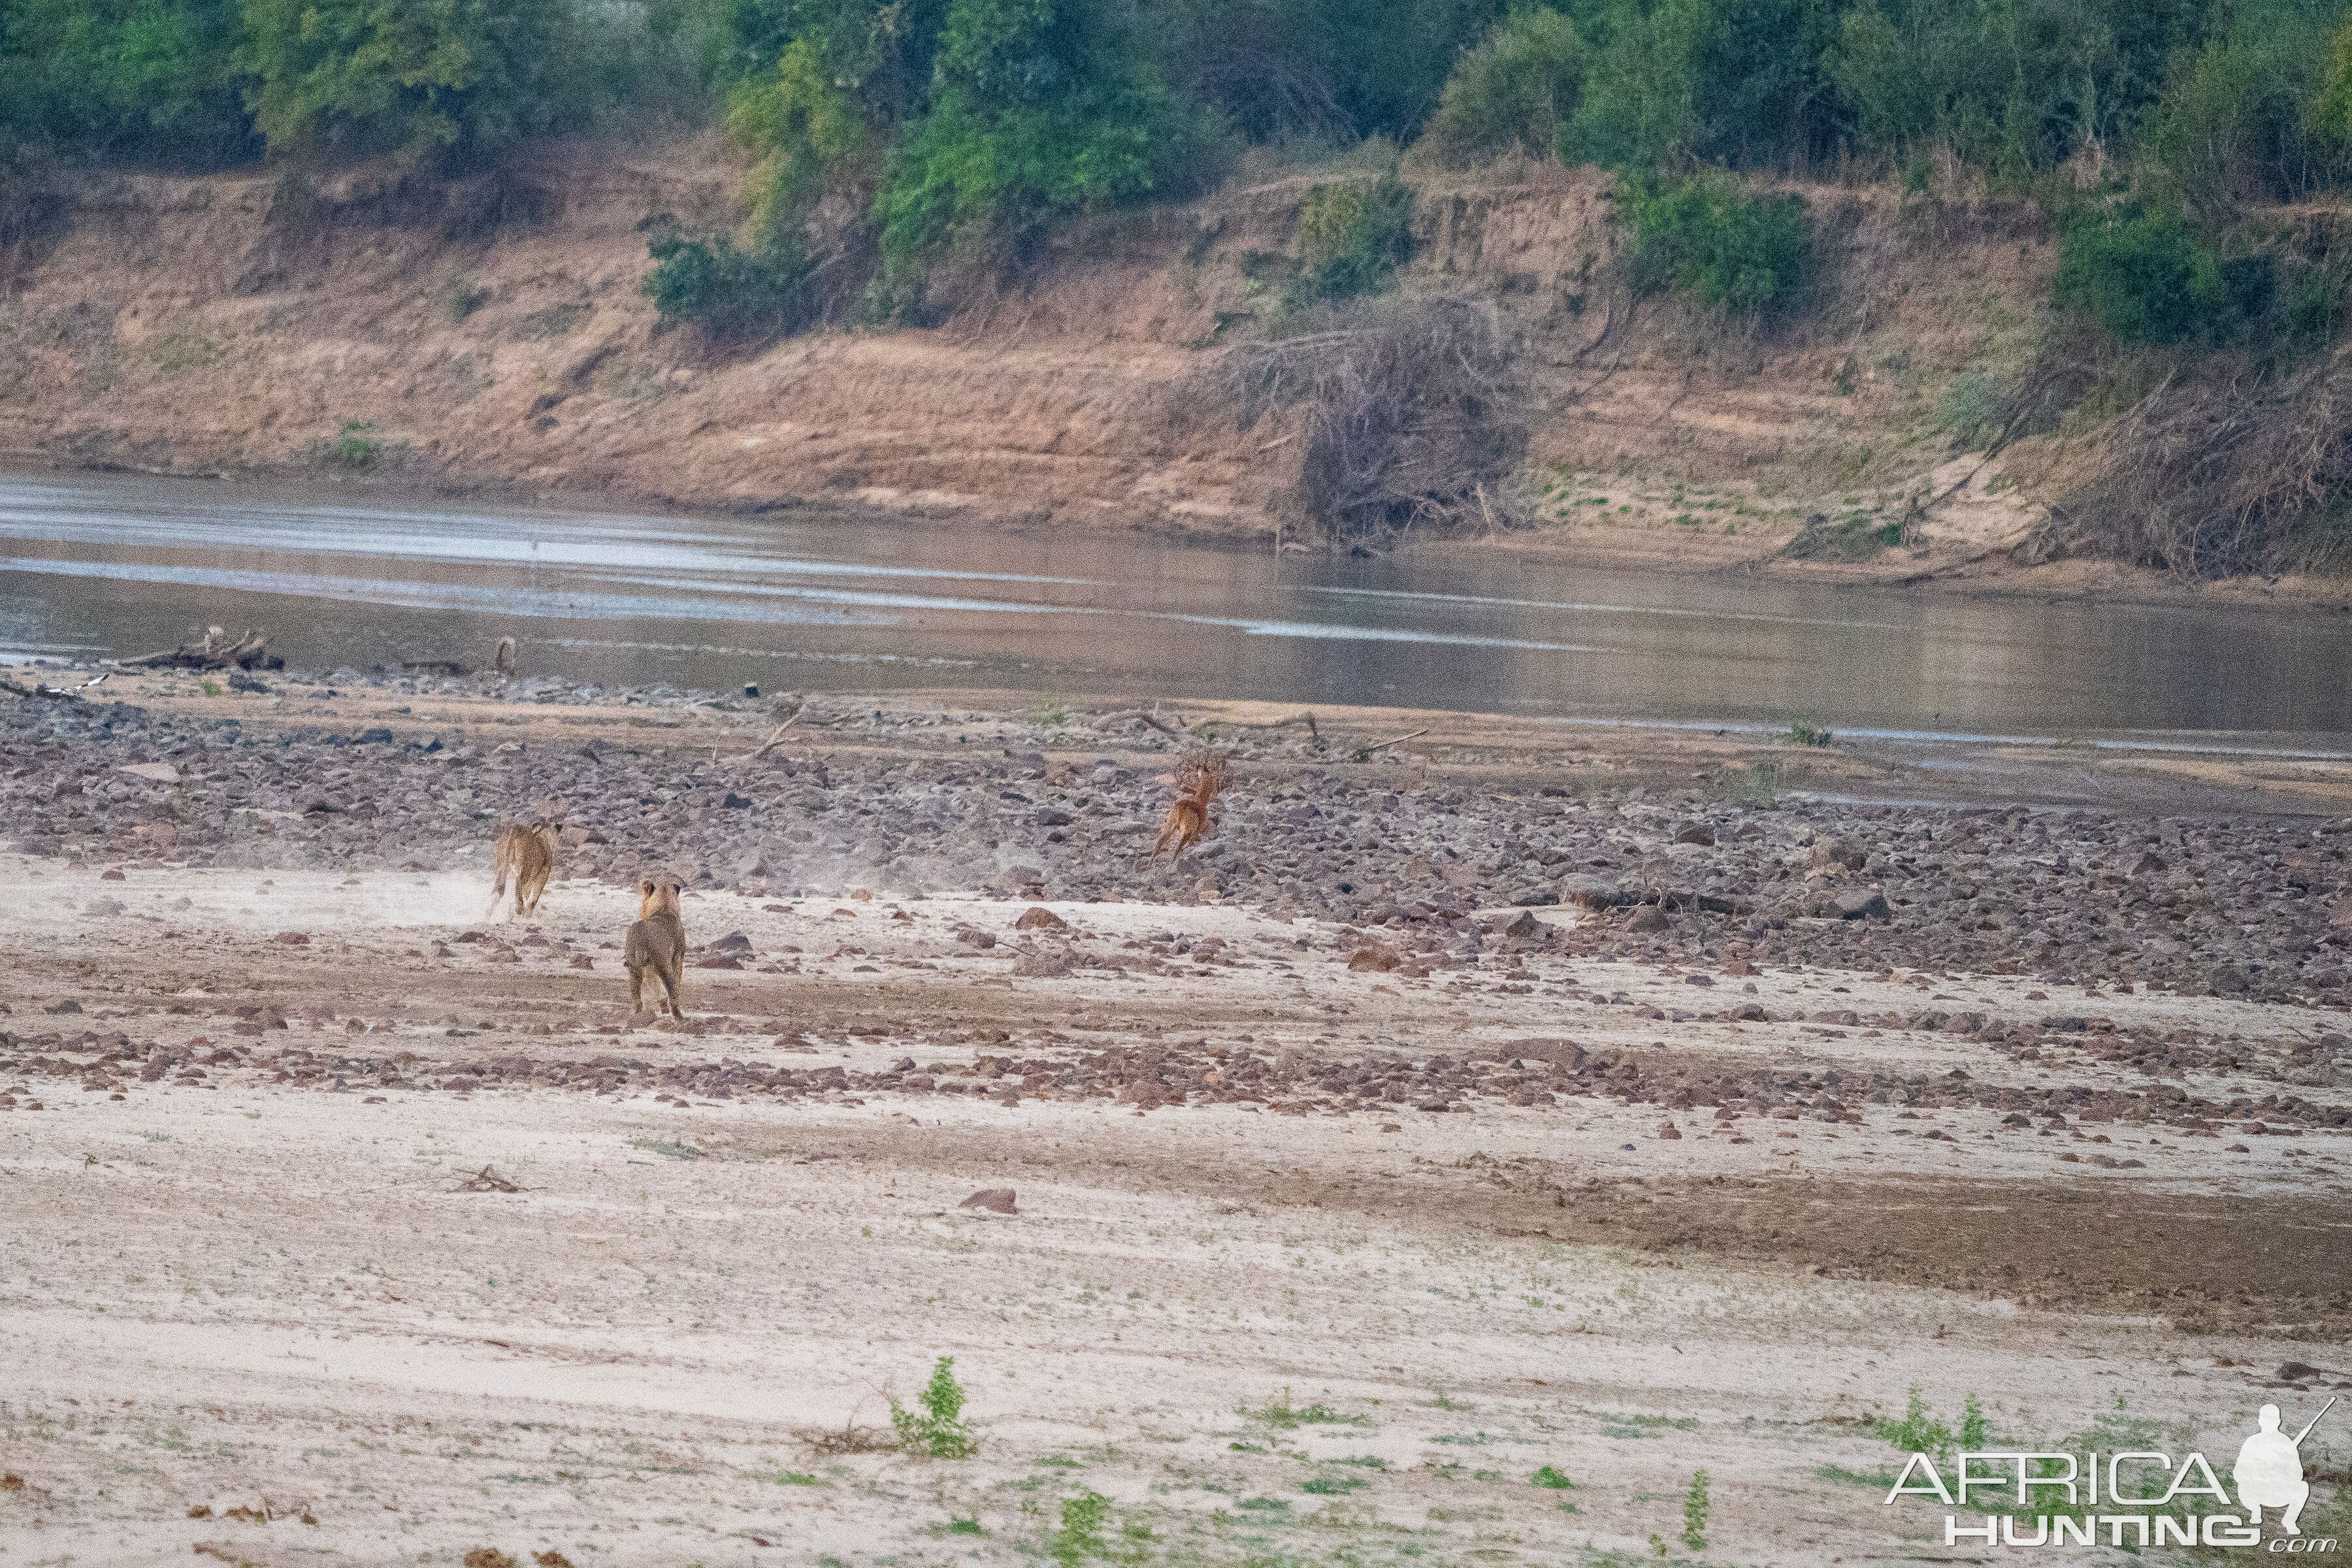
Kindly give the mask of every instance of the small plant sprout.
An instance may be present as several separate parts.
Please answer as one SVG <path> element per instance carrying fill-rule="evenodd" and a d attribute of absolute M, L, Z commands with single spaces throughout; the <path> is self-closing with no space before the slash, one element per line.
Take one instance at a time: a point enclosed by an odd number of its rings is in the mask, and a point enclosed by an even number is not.
<path fill-rule="evenodd" d="M 1788 728 L 1788 736 L 1791 742 L 1801 746 L 1824 748 L 1832 744 L 1834 738 L 1833 731 L 1826 728 L 1818 727 L 1806 719 L 1800 718 L 1792 721 Z"/>
<path fill-rule="evenodd" d="M 1979 1400 L 1972 1392 L 1965 1397 L 1959 1436 L 1960 1446 L 1966 1451 L 1980 1451 L 1985 1447 L 1990 1437 L 1989 1426 Z"/>
<path fill-rule="evenodd" d="M 1918 1386 L 1909 1388 L 1906 1415 L 1900 1421 L 1883 1418 L 1874 1427 L 1875 1435 L 1906 1454 L 1925 1453 L 1941 1462 L 1950 1452 L 1954 1434 L 1948 1426 L 1932 1418 Z"/>
<path fill-rule="evenodd" d="M 1545 1465 L 1533 1474 L 1530 1483 L 1537 1487 L 1550 1489 L 1574 1489 L 1575 1483 L 1565 1474 L 1550 1465 Z"/>
<path fill-rule="evenodd" d="M 1066 1500 L 1060 1508 L 1060 1525 L 1054 1539 L 1052 1550 L 1055 1563 L 1067 1568 L 1105 1552 L 1102 1531 L 1110 1515 L 1109 1499 L 1090 1489 L 1076 1498 Z"/>
<path fill-rule="evenodd" d="M 1365 1417 L 1340 1412 L 1318 1402 L 1304 1406 L 1294 1406 L 1289 1389 L 1286 1386 L 1279 1401 L 1254 1410 L 1244 1405 L 1239 1407 L 1239 1415 L 1274 1428 L 1287 1430 L 1308 1426 L 1338 1425 L 1367 1426 L 1371 1423 Z"/>
<path fill-rule="evenodd" d="M 1693 1550 L 1702 1550 L 1706 1546 L 1706 1532 L 1709 1510 L 1708 1474 L 1701 1468 L 1695 1473 L 1684 1501 L 1683 1542 Z"/>
<path fill-rule="evenodd" d="M 903 1405 L 894 1397 L 890 1400 L 891 1424 L 900 1446 L 908 1453 L 933 1458 L 958 1459 L 972 1457 L 978 1445 L 969 1424 L 961 1417 L 967 1394 L 952 1374 L 953 1357 L 940 1357 L 913 1408 Z"/>
<path fill-rule="evenodd" d="M 375 427 L 371 422 L 346 421 L 327 448 L 332 461 L 347 469 L 357 471 L 374 468 L 383 455 L 383 443 L 374 435 Z"/>

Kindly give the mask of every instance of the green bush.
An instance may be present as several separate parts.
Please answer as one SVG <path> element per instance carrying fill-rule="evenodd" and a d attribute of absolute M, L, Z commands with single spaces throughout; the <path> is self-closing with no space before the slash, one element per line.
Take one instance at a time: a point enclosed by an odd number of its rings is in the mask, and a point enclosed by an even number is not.
<path fill-rule="evenodd" d="M 2306 127 L 2338 149 L 2352 148 L 2352 20 L 2347 20 L 2336 29 L 2328 41 L 2325 66 L 2306 111 Z"/>
<path fill-rule="evenodd" d="M 891 1424 L 903 1449 L 912 1454 L 935 1458 L 958 1459 L 971 1458 L 978 1447 L 970 1426 L 961 1415 L 967 1395 L 952 1374 L 953 1357 L 940 1357 L 915 1407 L 903 1406 L 895 1397 L 890 1402 Z"/>
<path fill-rule="evenodd" d="M 1800 196 L 1749 195 L 1735 179 L 1718 171 L 1676 177 L 1621 179 L 1617 187 L 1621 212 L 1633 237 L 1633 274 L 1636 286 L 1646 291 L 1671 288 L 1693 292 L 1705 304 L 1756 315 L 1783 309 L 1802 289 L 1809 276 L 1812 238 L 1811 214 Z"/>
<path fill-rule="evenodd" d="M 1710 1511 L 1709 1478 L 1706 1470 L 1701 1469 L 1695 1473 L 1684 1500 L 1684 1527 L 1681 1537 L 1685 1544 L 1694 1551 L 1703 1551 L 1707 1544 L 1706 1534 Z"/>
<path fill-rule="evenodd" d="M 1996 435 L 2000 419 L 2001 392 L 1992 378 L 1981 371 L 1969 370 L 1952 379 L 1937 400 L 1936 426 L 1961 450 L 1979 450 Z"/>
<path fill-rule="evenodd" d="M 325 445 L 325 455 L 331 463 L 355 473 L 374 469 L 383 461 L 385 452 L 384 443 L 375 435 L 375 426 L 370 422 L 347 421 L 341 427 L 336 437 Z"/>
<path fill-rule="evenodd" d="M 2328 47 L 2327 31 L 2309 16 L 2264 15 L 2261 26 L 2239 25 L 2183 59 L 2146 116 L 2138 143 L 2191 209 L 2212 216 L 2245 200 L 2306 196 L 2330 174 L 2340 155 L 2333 108 L 2325 89 Z"/>
<path fill-rule="evenodd" d="M 1396 268 L 1410 258 L 1412 194 L 1391 173 L 1371 181 L 1333 182 L 1314 185 L 1303 199 L 1296 232 L 1299 279 L 1304 294 L 1318 299 L 1337 300 L 1377 292 L 1390 285 Z"/>
<path fill-rule="evenodd" d="M 1697 83 L 1692 24 L 1698 7 L 1688 4 L 1670 5 L 1651 12 L 1628 4 L 1605 13 L 1591 47 L 1577 110 L 1558 131 L 1556 150 L 1565 163 L 1589 162 L 1613 169 L 1642 171 L 1679 160 L 1690 152 L 1697 137 Z"/>
<path fill-rule="evenodd" d="M 1053 1559 L 1060 1568 L 1075 1568 L 1076 1564 L 1105 1555 L 1108 1549 L 1102 1532 L 1110 1519 L 1111 1508 L 1109 1499 L 1090 1489 L 1075 1498 L 1065 1500 L 1061 1504 L 1059 1527 L 1052 1542 Z"/>
<path fill-rule="evenodd" d="M 1583 50 L 1573 24 L 1558 11 L 1541 7 L 1514 12 L 1464 57 L 1446 81 L 1427 134 L 1438 150 L 1456 157 L 1494 152 L 1515 144 L 1541 157 L 1554 149 L 1561 125 L 1578 108 L 1583 71 Z"/>
<path fill-rule="evenodd" d="M 395 153 L 409 163 L 446 168 L 486 163 L 523 138 L 550 130 L 559 115 L 557 62 L 570 58 L 570 14 L 562 0 L 247 0 L 247 37 L 243 60 L 255 83 L 248 95 L 256 122 L 273 152 L 302 157 Z"/>
<path fill-rule="evenodd" d="M 2004 0 L 1864 0 L 1839 8 L 1821 58 L 1824 92 L 1815 105 L 1863 150 L 1906 157 L 1929 144 L 1946 145 L 1979 167 L 2014 177 L 2053 166 L 2091 142 L 2112 148 L 2125 142 L 2161 85 L 2168 66 L 2231 12 L 2214 0 L 2074 0 L 2063 5 Z"/>
<path fill-rule="evenodd" d="M 2091 318 L 2110 335 L 2126 342 L 2168 344 L 2218 325 L 2226 314 L 2227 298 L 2218 260 L 2179 214 L 2162 211 L 2114 215 L 2095 210 L 2075 220 L 2065 230 L 2053 285 L 2056 300 Z"/>
<path fill-rule="evenodd" d="M 1954 1436 L 1948 1426 L 1933 1418 L 1918 1386 L 1908 1389 L 1906 1415 L 1899 1420 L 1883 1417 L 1874 1424 L 1874 1434 L 1905 1454 L 1926 1454 L 1940 1465 L 1948 1459 L 1952 1448 Z"/>
<path fill-rule="evenodd" d="M 722 236 L 704 242 L 667 229 L 651 239 L 648 249 L 656 265 L 644 281 L 642 290 L 655 301 L 662 326 L 695 323 L 721 340 L 760 339 L 792 329 L 803 309 L 802 286 L 806 270 L 797 253 L 783 239 L 765 251 L 740 250 Z"/>

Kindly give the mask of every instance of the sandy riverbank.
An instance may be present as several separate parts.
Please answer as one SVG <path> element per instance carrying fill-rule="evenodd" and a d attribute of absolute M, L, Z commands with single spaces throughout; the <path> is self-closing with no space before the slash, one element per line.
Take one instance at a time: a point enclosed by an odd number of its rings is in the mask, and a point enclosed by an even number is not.
<path fill-rule="evenodd" d="M 2226 1454 L 2265 1398 L 2310 1414 L 2345 1367 L 2351 1099 L 2333 913 L 2342 891 L 2332 780 L 2231 784 L 2295 815 L 1855 805 L 1734 787 L 1767 753 L 1739 738 L 1448 721 L 1386 762 L 1350 759 L 1398 715 L 1324 715 L 1321 737 L 1248 731 L 1216 853 L 1155 872 L 1133 852 L 1179 742 L 1141 726 L 1054 728 L 959 693 L 824 703 L 756 761 L 775 718 L 683 694 L 537 692 L 267 678 L 271 692 L 207 698 L 189 677 L 122 677 L 122 708 L 6 698 L 9 826 L 0 1162 L 15 1215 L 0 1256 L 0 1342 L 19 1376 L 1 1420 L 0 1561 L 455 1563 L 479 1546 L 583 1564 L 1050 1560 L 1098 1493 L 1103 1551 L 1143 1562 L 1353 1563 L 1646 1560 L 1790 1563 L 1910 1560 L 1941 1552 L 1942 1510 L 1880 1506 L 1897 1452 L 1869 1428 L 1915 1385 L 1947 1421 L 1974 1394 L 2002 1441 L 2132 1440 Z M 617 947 L 638 866 L 688 870 L 688 1026 L 627 1017 Z M 484 920 L 488 827 L 552 792 L 580 831 L 536 924 Z M 908 1398 L 951 1354 L 981 1444 L 970 1460 L 917 1460 L 887 1447 L 887 1397 Z M 1679 1538 L 1696 1469 L 1710 1475 L 1705 1549 Z M 1902 759 L 1834 747 L 1816 765 L 1867 780 Z M 2347 1449 L 2322 1428 L 2305 1458 L 2336 1476 Z M 1018 1194 L 1013 1215 L 961 1206 L 992 1187 Z M 1821 911 L 1875 890 L 1885 914 Z M 519 1191 L 466 1190 L 486 1163 Z"/>

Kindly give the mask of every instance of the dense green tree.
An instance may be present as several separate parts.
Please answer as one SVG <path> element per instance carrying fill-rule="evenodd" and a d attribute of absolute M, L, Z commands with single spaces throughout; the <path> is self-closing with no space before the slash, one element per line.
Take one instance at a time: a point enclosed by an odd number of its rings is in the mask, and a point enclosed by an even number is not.
<path fill-rule="evenodd" d="M 1572 21 L 1557 10 L 1538 7 L 1512 13 L 1465 56 L 1444 86 L 1428 132 L 1441 151 L 1454 156 L 1491 152 L 1513 144 L 1541 156 L 1554 149 L 1562 123 L 1577 111 L 1586 64 L 1584 47 Z"/>
<path fill-rule="evenodd" d="M 2175 56 L 2198 43 L 2225 9 L 2211 0 L 1864 0 L 1843 14 L 1823 62 L 1827 77 L 1848 108 L 1856 149 L 1903 154 L 1937 142 L 1984 167 L 2014 174 L 2051 166 L 2094 142 L 2116 149 L 2157 93 Z"/>
<path fill-rule="evenodd" d="M 274 151 L 299 156 L 392 153 L 412 162 L 446 167 L 486 163 L 522 138 L 547 130 L 557 120 L 571 16 L 562 0 L 247 0 L 247 64 L 256 82 L 249 96 L 257 123 Z"/>
<path fill-rule="evenodd" d="M 951 243 L 1171 189 L 1212 138 L 1201 111 L 1171 91 L 1148 62 L 1128 48 L 1109 17 L 1080 0 L 952 0 L 939 39 L 930 103 L 896 150 L 875 209 L 886 258 L 895 266 L 913 262 Z"/>
<path fill-rule="evenodd" d="M 236 60 L 243 23 L 237 0 L 0 0 L 0 70 L 8 84 L 0 92 L 0 133 L 42 140 L 65 151 L 100 157 L 124 157 L 203 164 L 247 156 L 258 150 L 245 109 Z"/>
<path fill-rule="evenodd" d="M 868 118 L 890 124 L 919 110 L 933 75 L 933 58 L 946 10 L 946 0 L 723 0 L 723 26 L 717 31 L 715 73 L 726 84 L 772 71 L 796 43 L 808 49 L 827 82 L 855 99 Z"/>

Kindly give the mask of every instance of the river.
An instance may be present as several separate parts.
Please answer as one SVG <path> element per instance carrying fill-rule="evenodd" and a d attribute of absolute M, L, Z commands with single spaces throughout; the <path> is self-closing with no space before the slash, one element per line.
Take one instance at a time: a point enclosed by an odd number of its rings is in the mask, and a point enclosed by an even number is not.
<path fill-rule="evenodd" d="M 1799 718 L 1843 731 L 2339 750 L 2352 745 L 2352 697 L 2342 676 L 2352 618 L 2308 609 L 2063 603 L 1754 579 L 1595 570 L 1498 552 L 1435 550 L 1364 561 L 1180 546 L 1118 533 L 1028 532 L 813 513 L 704 518 L 360 500 L 336 493 L 145 477 L 0 478 L 0 658 L 132 656 L 188 640 L 207 623 L 263 628 L 291 665 L 327 668 L 443 658 L 483 666 L 500 635 L 520 639 L 523 669 L 597 682 L 778 689 L 998 689 L 1119 700 L 1195 698 L 1421 707 L 1577 719 L 1781 727 Z"/>

